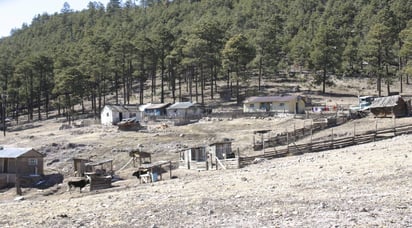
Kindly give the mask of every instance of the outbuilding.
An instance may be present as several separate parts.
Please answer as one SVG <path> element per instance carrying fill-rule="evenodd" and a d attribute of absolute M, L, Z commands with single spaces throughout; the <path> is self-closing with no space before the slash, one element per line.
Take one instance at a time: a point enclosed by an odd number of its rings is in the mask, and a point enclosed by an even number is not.
<path fill-rule="evenodd" d="M 45 155 L 32 148 L 9 148 L 0 146 L 0 187 L 4 187 L 10 184 L 15 185 L 17 177 L 31 177 L 35 178 L 44 175 L 44 159 Z"/>
<path fill-rule="evenodd" d="M 166 108 L 170 106 L 170 103 L 162 103 L 160 104 L 151 104 L 145 107 L 144 112 L 145 116 L 166 116 L 167 112 L 166 113 Z"/>
<path fill-rule="evenodd" d="M 114 125 L 125 119 L 137 117 L 140 121 L 143 113 L 139 110 L 137 105 L 105 105 L 101 113 L 101 123 L 104 125 Z"/>
<path fill-rule="evenodd" d="M 204 169 L 208 169 L 208 158 L 205 146 L 200 146 L 198 147 L 194 147 L 186 149 L 179 151 L 180 156 L 179 162 L 179 166 L 180 168 L 193 169 L 199 169 L 197 170 Z"/>
<path fill-rule="evenodd" d="M 203 115 L 204 110 L 202 106 L 200 104 L 188 102 L 177 102 L 167 108 L 167 116 L 170 118 L 187 118 L 200 117 L 202 113 Z"/>
<path fill-rule="evenodd" d="M 409 114 L 407 102 L 399 95 L 393 95 L 395 96 L 379 97 L 374 99 L 370 107 L 369 108 L 372 113 L 377 117 L 394 117 L 392 116 L 399 117 L 406 116 Z"/>
<path fill-rule="evenodd" d="M 301 96 L 289 95 L 281 95 L 279 96 L 267 96 L 255 97 L 257 96 L 247 98 L 244 102 L 243 107 L 243 112 L 271 112 L 284 113 L 303 114 L 305 111 L 305 102 Z"/>

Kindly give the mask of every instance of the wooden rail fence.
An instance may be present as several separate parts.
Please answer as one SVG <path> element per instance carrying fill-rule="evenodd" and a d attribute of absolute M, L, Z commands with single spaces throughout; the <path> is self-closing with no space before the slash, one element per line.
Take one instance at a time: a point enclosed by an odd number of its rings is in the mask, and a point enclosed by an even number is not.
<path fill-rule="evenodd" d="M 350 137 L 334 138 L 326 140 L 304 144 L 296 144 L 294 143 L 287 145 L 287 148 L 279 149 L 277 151 L 276 147 L 265 150 L 263 154 L 254 156 L 242 157 L 239 158 L 240 166 L 244 166 L 249 164 L 253 162 L 256 158 L 261 158 L 270 159 L 288 156 L 293 155 L 297 155 L 307 153 L 317 152 L 335 149 L 342 148 L 355 145 L 368 143 L 385 139 L 391 138 L 399 135 L 408 134 L 412 134 L 412 125 L 405 125 L 396 127 L 364 132 Z"/>

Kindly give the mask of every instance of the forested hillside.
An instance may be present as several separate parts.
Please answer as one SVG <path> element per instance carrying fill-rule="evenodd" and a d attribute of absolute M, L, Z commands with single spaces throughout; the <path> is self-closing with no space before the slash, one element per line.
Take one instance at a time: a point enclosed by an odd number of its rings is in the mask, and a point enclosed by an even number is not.
<path fill-rule="evenodd" d="M 341 77 L 368 77 L 374 80 L 379 95 L 384 95 L 385 89 L 389 94 L 391 85 L 395 82 L 409 83 L 408 75 L 412 75 L 412 0 L 355 0 L 351 1 L 331 0 L 253 0 L 186 0 L 162 1 L 158 0 L 124 1 L 113 0 L 106 6 L 96 2 L 90 2 L 86 11 L 74 12 L 67 3 L 62 8 L 61 13 L 52 15 L 45 14 L 36 16 L 30 24 L 12 32 L 12 36 L 0 39 L 0 77 L 2 101 L 7 107 L 8 116 L 26 112 L 31 120 L 35 116 L 42 120 L 45 110 L 57 109 L 69 113 L 73 106 L 87 100 L 92 102 L 92 110 L 96 115 L 105 103 L 107 95 L 113 95 L 116 103 L 137 103 L 156 102 L 173 102 L 196 97 L 202 104 L 207 93 L 208 99 L 215 100 L 222 85 L 229 86 L 235 91 L 247 86 L 246 79 L 255 78 L 260 90 L 262 78 L 278 77 L 279 72 L 287 72 L 291 70 L 304 70 L 312 73 L 308 79 L 322 86 L 322 92 L 326 91 L 332 74 Z"/>

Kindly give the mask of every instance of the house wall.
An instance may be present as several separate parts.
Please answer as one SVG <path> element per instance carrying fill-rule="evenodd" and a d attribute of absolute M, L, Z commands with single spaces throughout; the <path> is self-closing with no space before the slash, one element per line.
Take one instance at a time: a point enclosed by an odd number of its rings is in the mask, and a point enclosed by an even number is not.
<path fill-rule="evenodd" d="M 120 118 L 120 112 L 115 111 L 111 109 L 107 106 L 106 105 L 103 109 L 103 110 L 101 113 L 101 124 L 105 125 L 109 125 L 116 124 L 122 120 L 124 119 L 136 117 L 140 120 L 142 119 L 144 115 L 140 112 L 129 112 L 127 111 L 121 112 L 122 118 Z"/>
<path fill-rule="evenodd" d="M 101 114 L 101 124 L 105 125 L 109 125 L 113 124 L 114 120 L 114 118 L 112 110 L 106 106 L 103 109 L 102 113 Z"/>
<path fill-rule="evenodd" d="M 274 101 L 272 102 L 265 102 L 247 103 L 243 104 L 243 111 L 246 112 L 263 112 L 268 111 L 272 112 L 289 113 L 295 113 L 296 106 L 296 102 L 298 104 L 296 112 L 299 113 L 304 113 L 305 111 L 305 104 L 303 100 L 299 99 L 300 100 L 295 100 L 283 102 Z"/>
<path fill-rule="evenodd" d="M 151 109 L 145 110 L 145 115 L 150 116 L 162 116 L 166 115 L 166 109 L 162 108 L 164 109 Z"/>
<path fill-rule="evenodd" d="M 168 109 L 167 114 L 168 117 L 175 118 L 181 118 L 186 117 L 186 109 Z"/>
<path fill-rule="evenodd" d="M 197 116 L 201 115 L 203 112 L 202 108 L 193 106 L 195 107 L 191 107 L 184 109 L 167 109 L 167 116 L 171 118 L 183 118 Z"/>

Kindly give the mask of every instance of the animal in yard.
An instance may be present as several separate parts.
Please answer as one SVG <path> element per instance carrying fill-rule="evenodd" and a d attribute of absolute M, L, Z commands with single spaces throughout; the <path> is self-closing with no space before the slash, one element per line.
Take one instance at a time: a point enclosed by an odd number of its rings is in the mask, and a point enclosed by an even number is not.
<path fill-rule="evenodd" d="M 164 130 L 168 128 L 169 126 L 167 124 L 163 123 L 155 128 L 159 129 L 157 130 Z"/>
<path fill-rule="evenodd" d="M 85 187 L 86 185 L 90 183 L 90 177 L 86 176 L 86 178 L 84 179 L 73 181 L 75 180 L 69 181 L 68 182 L 68 191 L 70 191 L 72 187 L 74 188 L 78 187 L 80 191 L 81 194 L 81 189 Z"/>
<path fill-rule="evenodd" d="M 136 176 L 137 179 L 139 179 L 142 177 L 140 176 L 146 174 L 150 171 L 147 169 L 143 170 L 141 170 L 135 171 L 132 175 L 132 176 Z"/>

